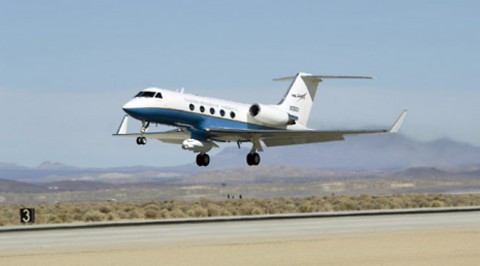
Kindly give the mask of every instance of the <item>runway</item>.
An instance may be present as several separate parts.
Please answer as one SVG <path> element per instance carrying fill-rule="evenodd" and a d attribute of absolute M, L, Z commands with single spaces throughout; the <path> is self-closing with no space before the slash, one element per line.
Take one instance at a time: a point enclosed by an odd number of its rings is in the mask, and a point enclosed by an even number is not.
<path fill-rule="evenodd" d="M 316 265 L 322 262 L 327 263 L 347 265 L 370 265 L 374 264 L 395 265 L 415 264 L 420 265 L 448 265 L 463 264 L 472 265 L 480 260 L 480 212 L 467 212 L 463 213 L 448 213 L 381 216 L 321 218 L 188 224 L 152 225 L 133 227 L 100 228 L 42 231 L 0 233 L 0 260 L 2 265 L 125 265 L 150 263 L 168 265 Z"/>

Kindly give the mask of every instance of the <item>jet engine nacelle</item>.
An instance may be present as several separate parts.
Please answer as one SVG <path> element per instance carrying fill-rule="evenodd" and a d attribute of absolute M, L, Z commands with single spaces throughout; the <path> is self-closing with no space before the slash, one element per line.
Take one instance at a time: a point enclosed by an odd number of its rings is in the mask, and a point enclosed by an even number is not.
<path fill-rule="evenodd" d="M 200 152 L 205 153 L 209 151 L 213 146 L 214 145 L 210 142 L 207 142 L 201 141 L 194 139 L 187 139 L 182 142 L 182 149 L 191 151 L 196 152 Z"/>
<path fill-rule="evenodd" d="M 261 123 L 273 126 L 283 126 L 292 125 L 296 123 L 289 115 L 289 114 L 272 106 L 257 104 L 253 104 L 249 109 L 249 113 L 253 118 L 255 120 Z"/>

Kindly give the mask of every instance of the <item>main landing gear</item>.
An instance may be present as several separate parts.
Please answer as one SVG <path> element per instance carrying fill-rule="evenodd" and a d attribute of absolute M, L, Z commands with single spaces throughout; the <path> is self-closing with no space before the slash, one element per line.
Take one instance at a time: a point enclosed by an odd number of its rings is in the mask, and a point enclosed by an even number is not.
<path fill-rule="evenodd" d="M 246 160 L 248 165 L 251 166 L 255 165 L 255 166 L 259 164 L 260 162 L 260 155 L 258 153 L 254 152 L 252 154 L 252 152 L 248 154 L 247 155 Z"/>
<path fill-rule="evenodd" d="M 204 153 L 199 153 L 196 158 L 196 162 L 198 166 L 205 166 L 205 167 L 209 165 L 210 159 L 208 154 Z"/>
<path fill-rule="evenodd" d="M 247 164 L 250 166 L 254 166 L 259 165 L 260 161 L 260 156 L 258 153 L 254 152 L 255 153 L 249 153 L 246 158 Z M 196 160 L 196 164 L 199 166 L 208 166 L 210 162 L 210 158 L 208 154 L 204 153 L 201 153 L 197 155 Z"/>

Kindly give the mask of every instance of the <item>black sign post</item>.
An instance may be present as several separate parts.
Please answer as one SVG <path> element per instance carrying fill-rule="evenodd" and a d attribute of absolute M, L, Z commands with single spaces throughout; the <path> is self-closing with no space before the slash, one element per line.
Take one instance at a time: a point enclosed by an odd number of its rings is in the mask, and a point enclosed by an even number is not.
<path fill-rule="evenodd" d="M 35 209 L 33 208 L 21 208 L 20 211 L 20 222 L 24 224 L 29 223 L 34 223 L 35 221 Z"/>

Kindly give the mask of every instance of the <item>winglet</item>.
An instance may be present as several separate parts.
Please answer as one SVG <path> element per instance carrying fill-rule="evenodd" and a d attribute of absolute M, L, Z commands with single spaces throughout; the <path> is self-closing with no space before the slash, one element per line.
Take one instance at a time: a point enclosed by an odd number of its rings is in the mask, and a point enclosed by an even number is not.
<path fill-rule="evenodd" d="M 128 115 L 125 115 L 117 131 L 116 135 L 123 135 L 127 134 L 128 119 Z"/>
<path fill-rule="evenodd" d="M 404 110 L 400 115 L 393 125 L 392 126 L 388 132 L 391 133 L 397 133 L 399 130 L 404 120 L 407 113 L 407 110 Z"/>

